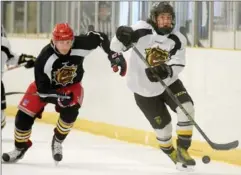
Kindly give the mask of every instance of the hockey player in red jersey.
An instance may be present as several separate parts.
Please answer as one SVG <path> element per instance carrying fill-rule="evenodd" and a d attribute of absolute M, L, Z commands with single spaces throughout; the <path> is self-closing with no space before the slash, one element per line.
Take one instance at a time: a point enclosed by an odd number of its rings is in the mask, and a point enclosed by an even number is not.
<path fill-rule="evenodd" d="M 15 124 L 15 131 L 14 135 L 15 141 L 15 148 L 12 152 L 4 153 L 2 156 L 3 161 L 8 162 L 15 162 L 22 158 L 27 150 L 31 147 L 32 143 L 30 138 L 32 127 L 36 118 L 40 116 L 43 111 L 45 106 L 49 103 L 55 104 L 56 111 L 60 114 L 59 118 L 55 127 L 51 146 L 53 159 L 57 162 L 61 161 L 63 156 L 62 151 L 62 144 L 66 137 L 69 133 L 77 118 L 83 99 L 84 92 L 81 83 L 84 74 L 83 63 L 85 56 L 99 46 L 107 53 L 111 66 L 115 72 L 118 71 L 118 67 L 120 67 L 120 75 L 124 76 L 126 72 L 126 63 L 123 55 L 110 50 L 110 42 L 107 36 L 103 33 L 91 31 L 84 35 L 74 36 L 73 30 L 71 28 L 67 23 L 60 23 L 55 26 L 52 33 L 52 39 L 50 43 L 44 47 L 36 59 L 34 71 L 35 77 L 35 81 L 30 84 L 26 92 L 19 105 L 19 109 L 16 115 Z M 29 93 L 50 94 L 60 95 L 69 97 L 69 99 L 58 98 L 49 96 L 45 97 L 29 95 Z"/>

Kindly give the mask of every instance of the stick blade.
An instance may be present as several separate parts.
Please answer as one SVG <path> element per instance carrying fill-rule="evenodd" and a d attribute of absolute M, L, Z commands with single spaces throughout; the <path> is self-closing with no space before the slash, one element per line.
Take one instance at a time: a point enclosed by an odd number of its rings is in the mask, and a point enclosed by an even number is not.
<path fill-rule="evenodd" d="M 229 143 L 223 144 L 221 144 L 213 143 L 209 145 L 214 149 L 219 150 L 229 150 L 237 148 L 239 145 L 239 141 L 237 140 Z"/>

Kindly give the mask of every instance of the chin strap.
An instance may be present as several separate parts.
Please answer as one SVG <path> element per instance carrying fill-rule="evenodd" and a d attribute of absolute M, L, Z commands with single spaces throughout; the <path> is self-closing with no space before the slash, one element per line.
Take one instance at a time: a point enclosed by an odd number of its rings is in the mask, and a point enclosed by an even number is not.
<path fill-rule="evenodd" d="M 60 54 L 60 53 L 54 44 L 52 40 L 51 39 L 51 43 L 50 44 L 52 48 L 53 48 L 56 53 Z"/>
<path fill-rule="evenodd" d="M 60 53 L 56 47 L 57 46 L 53 43 L 52 39 L 50 43 L 51 46 L 57 54 L 62 55 L 64 55 Z M 72 44 L 70 49 L 71 51 L 74 41 L 73 39 Z M 69 51 L 68 53 L 70 53 Z"/>

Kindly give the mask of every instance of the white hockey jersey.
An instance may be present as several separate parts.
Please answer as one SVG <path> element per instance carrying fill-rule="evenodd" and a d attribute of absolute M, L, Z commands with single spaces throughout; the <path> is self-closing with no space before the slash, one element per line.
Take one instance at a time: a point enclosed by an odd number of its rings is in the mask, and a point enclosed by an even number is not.
<path fill-rule="evenodd" d="M 156 33 L 152 26 L 145 21 L 138 21 L 135 25 L 131 26 L 135 32 L 139 32 L 138 33 L 139 38 L 135 44 L 137 49 L 141 52 L 144 57 L 146 58 L 145 49 L 159 46 L 159 48 L 169 51 L 172 54 L 166 64 L 172 67 L 173 72 L 173 76 L 165 79 L 164 81 L 168 86 L 175 82 L 178 78 L 178 74 L 182 71 L 185 65 L 186 38 L 179 32 L 173 32 L 168 35 L 160 35 Z M 126 58 L 128 63 L 127 68 L 128 68 L 126 76 L 127 84 L 128 88 L 133 92 L 145 97 L 150 97 L 159 95 L 163 93 L 165 89 L 161 85 L 159 82 L 150 82 L 145 73 L 146 65 L 131 48 L 130 58 Z M 110 48 L 114 51 L 121 52 L 126 50 L 125 46 L 118 40 L 115 35 L 112 39 Z"/>
<path fill-rule="evenodd" d="M 11 51 L 11 48 L 9 40 L 6 37 L 2 36 L 1 37 L 1 67 L 2 77 L 4 72 L 5 66 L 16 66 L 18 63 L 19 57 L 20 56 L 16 54 Z"/>

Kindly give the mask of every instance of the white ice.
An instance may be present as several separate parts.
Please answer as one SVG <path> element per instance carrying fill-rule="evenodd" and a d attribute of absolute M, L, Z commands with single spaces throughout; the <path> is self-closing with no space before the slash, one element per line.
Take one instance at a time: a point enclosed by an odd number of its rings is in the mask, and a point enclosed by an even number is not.
<path fill-rule="evenodd" d="M 149 147 L 124 142 L 107 138 L 102 136 L 98 136 L 74 130 L 69 135 L 64 143 L 64 154 L 63 161 L 57 166 L 55 166 L 51 153 L 50 147 L 54 126 L 39 123 L 35 123 L 32 134 L 33 146 L 29 149 L 24 158 L 15 164 L 2 164 L 2 174 L 5 175 L 68 175 L 144 175 L 185 175 L 189 174 L 198 175 L 229 175 L 234 174 L 241 175 L 241 167 L 235 166 L 213 161 L 210 163 L 205 165 L 197 158 L 197 165 L 194 172 L 190 173 L 177 171 L 169 159 L 159 150 Z M 7 124 L 2 133 L 2 151 L 5 152 L 13 150 L 13 141 L 14 119 L 8 119 Z"/>

